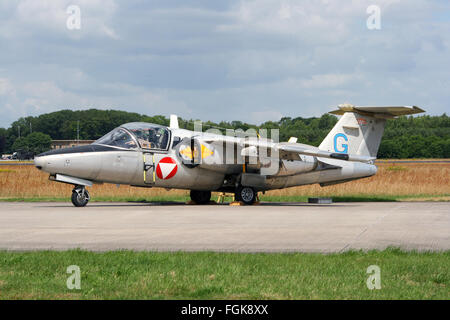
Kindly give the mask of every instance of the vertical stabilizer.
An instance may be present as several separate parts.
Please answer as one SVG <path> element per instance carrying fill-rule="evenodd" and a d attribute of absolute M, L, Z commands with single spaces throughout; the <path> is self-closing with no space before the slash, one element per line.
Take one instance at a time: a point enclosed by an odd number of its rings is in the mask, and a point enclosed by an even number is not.
<path fill-rule="evenodd" d="M 343 153 L 347 153 L 372 157 L 376 157 L 382 137 L 387 119 L 395 118 L 396 116 L 414 114 L 423 112 L 425 111 L 415 106 L 411 107 L 404 106 L 396 107 L 362 107 L 347 104 L 339 106 L 339 109 L 330 113 L 342 116 L 334 127 L 320 145 L 319 148 L 330 152 Z"/>

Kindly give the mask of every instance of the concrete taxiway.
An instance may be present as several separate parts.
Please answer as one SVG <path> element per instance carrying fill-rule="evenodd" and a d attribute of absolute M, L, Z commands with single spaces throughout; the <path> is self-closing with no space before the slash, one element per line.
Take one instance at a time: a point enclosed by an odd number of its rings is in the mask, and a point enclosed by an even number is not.
<path fill-rule="evenodd" d="M 450 250 L 450 202 L 403 202 L 399 203 L 337 203 L 329 205 L 298 203 L 287 203 L 279 204 L 265 203 L 255 206 L 234 207 L 226 205 L 216 205 L 196 206 L 180 204 L 102 203 L 90 203 L 86 208 L 75 208 L 69 203 L 0 203 L 0 249 L 13 250 L 37 250 L 46 249 L 59 250 L 78 248 L 100 251 L 119 249 L 170 251 L 176 250 L 195 251 L 202 250 L 248 252 L 285 252 L 292 251 L 328 253 L 357 249 L 382 249 L 393 246 L 409 250 L 431 251 Z"/>

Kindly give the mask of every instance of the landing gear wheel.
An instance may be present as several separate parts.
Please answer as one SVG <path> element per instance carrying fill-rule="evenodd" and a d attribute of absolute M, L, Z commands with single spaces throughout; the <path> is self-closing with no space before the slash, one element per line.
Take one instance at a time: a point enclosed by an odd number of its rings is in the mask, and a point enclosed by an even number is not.
<path fill-rule="evenodd" d="M 256 201 L 257 193 L 252 187 L 240 186 L 236 189 L 235 196 L 235 200 L 237 201 L 241 201 L 248 205 L 251 205 Z"/>
<path fill-rule="evenodd" d="M 75 207 L 82 207 L 86 206 L 90 199 L 90 196 L 88 191 L 87 191 L 85 187 L 75 187 L 72 192 L 71 202 L 72 200 L 72 202 Z"/>
<path fill-rule="evenodd" d="M 205 191 L 191 190 L 190 194 L 191 200 L 195 202 L 197 204 L 207 204 L 210 202 L 211 196 L 211 192 L 209 191 Z"/>

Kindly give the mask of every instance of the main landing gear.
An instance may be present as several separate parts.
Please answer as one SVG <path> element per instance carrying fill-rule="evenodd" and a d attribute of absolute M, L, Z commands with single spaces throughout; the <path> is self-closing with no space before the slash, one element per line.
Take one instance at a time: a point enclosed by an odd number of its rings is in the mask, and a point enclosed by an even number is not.
<path fill-rule="evenodd" d="M 257 192 L 252 187 L 244 186 L 239 186 L 236 188 L 235 195 L 235 201 L 240 201 L 244 203 L 245 204 L 250 205 L 254 204 L 257 198 Z"/>
<path fill-rule="evenodd" d="M 77 207 L 82 207 L 86 206 L 90 199 L 90 197 L 89 193 L 84 186 L 75 186 L 72 192 L 72 195 L 71 200 L 74 206 Z"/>
<path fill-rule="evenodd" d="M 211 196 L 211 191 L 207 191 L 191 190 L 190 194 L 191 200 L 197 204 L 207 204 L 210 202 Z"/>
<path fill-rule="evenodd" d="M 257 193 L 254 188 L 246 186 L 238 186 L 235 191 L 235 201 L 242 202 L 247 205 L 251 205 L 255 203 L 257 199 Z M 211 191 L 207 191 L 191 190 L 190 195 L 192 201 L 196 204 L 200 205 L 209 203 L 211 198 Z"/>

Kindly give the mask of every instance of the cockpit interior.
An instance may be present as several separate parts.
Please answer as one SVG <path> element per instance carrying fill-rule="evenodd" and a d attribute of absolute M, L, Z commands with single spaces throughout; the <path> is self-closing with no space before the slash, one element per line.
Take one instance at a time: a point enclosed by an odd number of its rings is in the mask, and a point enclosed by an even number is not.
<path fill-rule="evenodd" d="M 166 127 L 154 124 L 136 122 L 138 123 L 129 123 L 113 130 L 101 138 L 94 142 L 94 144 L 99 144 L 112 146 L 121 148 L 132 149 L 140 148 L 144 149 L 161 150 L 167 150 L 169 145 L 170 132 Z"/>

